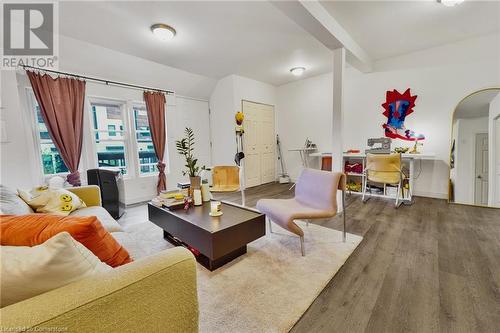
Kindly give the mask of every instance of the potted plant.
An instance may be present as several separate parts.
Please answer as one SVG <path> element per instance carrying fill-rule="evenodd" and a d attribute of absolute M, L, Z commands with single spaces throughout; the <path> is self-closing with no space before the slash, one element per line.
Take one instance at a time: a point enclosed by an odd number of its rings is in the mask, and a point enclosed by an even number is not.
<path fill-rule="evenodd" d="M 199 175 L 200 167 L 197 165 L 198 159 L 193 156 L 195 142 L 193 129 L 186 126 L 185 131 L 185 137 L 180 140 L 176 140 L 176 147 L 179 154 L 184 156 L 186 164 L 185 163 L 186 170 L 182 171 L 183 176 L 189 175 L 190 178 L 191 190 L 198 189 L 200 188 L 201 178 Z M 201 170 L 205 170 L 205 166 L 201 166 Z"/>

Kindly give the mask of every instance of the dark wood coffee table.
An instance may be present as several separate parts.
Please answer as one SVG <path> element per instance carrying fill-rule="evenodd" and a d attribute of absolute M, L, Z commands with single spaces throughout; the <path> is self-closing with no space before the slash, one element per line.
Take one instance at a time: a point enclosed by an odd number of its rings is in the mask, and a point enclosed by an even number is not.
<path fill-rule="evenodd" d="M 215 217 L 210 217 L 210 201 L 200 206 L 192 207 L 187 211 L 182 209 L 171 211 L 148 203 L 149 220 L 164 230 L 164 238 L 168 240 L 175 245 L 179 245 L 172 241 L 174 237 L 193 248 L 198 262 L 208 269 L 212 271 L 243 254 L 247 252 L 247 244 L 265 235 L 265 215 L 254 210 L 226 202 L 222 203 L 223 216 Z"/>

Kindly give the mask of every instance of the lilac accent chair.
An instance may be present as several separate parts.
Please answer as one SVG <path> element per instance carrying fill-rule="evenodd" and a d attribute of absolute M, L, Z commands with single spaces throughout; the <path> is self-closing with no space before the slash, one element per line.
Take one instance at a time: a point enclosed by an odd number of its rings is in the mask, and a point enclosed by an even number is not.
<path fill-rule="evenodd" d="M 295 197 L 292 199 L 262 199 L 257 202 L 257 208 L 261 213 L 265 214 L 269 224 L 269 228 L 272 233 L 271 221 L 292 232 L 300 237 L 301 251 L 303 256 L 305 255 L 304 242 L 304 231 L 293 221 L 296 219 L 304 219 L 308 222 L 309 219 L 328 218 L 334 217 L 337 213 L 337 191 L 342 190 L 343 220 L 343 240 L 345 243 L 345 200 L 346 178 L 345 173 L 324 171 L 306 168 L 302 172 L 298 179 L 296 184 Z"/>

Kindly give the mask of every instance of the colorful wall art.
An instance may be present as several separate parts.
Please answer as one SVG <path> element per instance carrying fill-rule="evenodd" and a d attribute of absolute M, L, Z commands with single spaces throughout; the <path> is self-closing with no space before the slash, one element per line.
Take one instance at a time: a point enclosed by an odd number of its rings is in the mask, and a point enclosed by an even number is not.
<path fill-rule="evenodd" d="M 424 140 L 425 136 L 421 134 L 418 134 L 411 130 L 405 128 L 404 123 L 406 117 L 414 112 L 413 107 L 415 106 L 415 102 L 417 95 L 411 95 L 409 87 L 403 94 L 394 89 L 393 91 L 387 91 L 386 96 L 386 102 L 382 105 L 384 109 L 383 115 L 387 117 L 387 122 L 381 126 L 385 129 L 385 136 L 394 139 L 399 139 L 409 141 L 415 141 Z"/>

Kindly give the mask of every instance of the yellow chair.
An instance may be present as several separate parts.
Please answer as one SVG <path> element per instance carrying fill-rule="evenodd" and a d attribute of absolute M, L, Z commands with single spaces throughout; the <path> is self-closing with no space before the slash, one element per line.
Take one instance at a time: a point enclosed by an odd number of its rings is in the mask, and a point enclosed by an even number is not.
<path fill-rule="evenodd" d="M 211 192 L 235 192 L 240 190 L 240 178 L 239 174 L 240 170 L 238 166 L 216 166 L 212 168 L 212 179 L 213 185 L 210 189 Z"/>
<path fill-rule="evenodd" d="M 369 181 L 370 182 L 380 183 L 384 184 L 397 185 L 398 187 L 395 206 L 399 208 L 400 202 L 400 196 L 404 175 L 402 171 L 401 154 L 367 154 L 366 159 L 366 165 L 363 174 L 363 194 L 362 198 L 363 202 L 366 202 L 365 197 Z M 370 198 L 371 196 L 371 185 L 370 187 Z"/>

